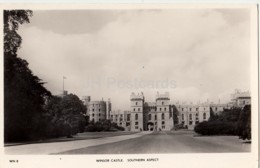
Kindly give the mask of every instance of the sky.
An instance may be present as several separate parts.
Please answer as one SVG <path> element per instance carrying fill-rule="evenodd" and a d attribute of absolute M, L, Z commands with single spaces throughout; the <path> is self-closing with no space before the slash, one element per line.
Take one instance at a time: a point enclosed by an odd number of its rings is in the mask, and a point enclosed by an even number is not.
<path fill-rule="evenodd" d="M 235 89 L 250 90 L 250 11 L 246 9 L 182 9 L 108 10 L 93 10 L 38 10 L 34 11 L 29 24 L 21 25 L 18 32 L 23 39 L 21 48 L 18 52 L 19 56 L 29 62 L 29 68 L 41 79 L 46 82 L 45 87 L 51 91 L 53 95 L 61 94 L 63 87 L 63 76 L 65 76 L 64 84 L 65 90 L 78 96 L 91 96 L 92 100 L 111 99 L 113 109 L 129 110 L 130 106 L 130 93 L 144 92 L 146 101 L 150 102 L 155 101 L 156 92 L 162 93 L 169 92 L 172 103 L 179 102 L 194 103 L 208 101 L 225 103 L 230 100 L 230 95 Z"/>

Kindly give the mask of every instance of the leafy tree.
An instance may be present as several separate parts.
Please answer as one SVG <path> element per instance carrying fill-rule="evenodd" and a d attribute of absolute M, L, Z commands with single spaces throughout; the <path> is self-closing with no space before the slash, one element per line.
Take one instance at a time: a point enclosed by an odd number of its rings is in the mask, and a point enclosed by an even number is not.
<path fill-rule="evenodd" d="M 243 139 L 243 140 L 247 139 L 250 140 L 251 138 L 251 107 L 250 105 L 246 105 L 242 111 L 239 118 L 238 125 L 238 134 L 239 138 Z"/>
<path fill-rule="evenodd" d="M 86 110 L 86 108 L 82 102 L 76 95 L 70 94 L 63 97 L 58 97 L 56 96 L 49 100 L 46 106 L 46 110 L 51 119 L 51 123 L 53 126 L 53 130 L 51 133 L 55 136 L 60 136 L 65 135 L 69 137 L 79 132 L 83 132 L 85 128 L 86 122 L 86 120 L 83 114 Z"/>
<path fill-rule="evenodd" d="M 240 119 L 239 118 L 241 112 L 241 108 L 234 108 L 230 109 L 224 109 L 224 111 L 218 114 L 215 114 L 212 110 L 211 108 L 210 110 L 210 117 L 209 121 L 215 121 L 236 122 Z"/>
<path fill-rule="evenodd" d="M 174 110 L 172 111 L 173 117 L 173 119 L 174 125 L 178 125 L 178 117 L 179 113 L 175 105 L 172 105 L 170 109 Z"/>
<path fill-rule="evenodd" d="M 51 96 L 51 93 L 43 86 L 44 82 L 32 73 L 32 72 L 28 67 L 28 62 L 25 60 L 17 56 L 17 51 L 21 46 L 22 38 L 17 32 L 19 25 L 25 23 L 29 23 L 29 19 L 32 15 L 32 11 L 28 10 L 5 10 L 4 13 L 4 138 L 5 142 L 12 141 L 22 141 L 26 140 L 35 139 L 41 134 L 41 126 L 39 125 L 39 121 L 43 112 L 43 106 L 47 98 Z"/>

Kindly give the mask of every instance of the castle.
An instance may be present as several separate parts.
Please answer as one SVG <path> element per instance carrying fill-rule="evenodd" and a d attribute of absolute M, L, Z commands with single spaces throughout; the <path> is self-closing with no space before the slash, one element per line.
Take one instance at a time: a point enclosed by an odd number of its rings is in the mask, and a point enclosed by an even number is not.
<path fill-rule="evenodd" d="M 155 102 L 146 102 L 144 94 L 142 92 L 137 94 L 133 93 L 130 96 L 130 111 L 111 111 L 111 103 L 109 99 L 107 102 L 103 101 L 90 101 L 90 96 L 85 96 L 83 99 L 84 104 L 86 105 L 87 109 L 86 115 L 88 116 L 89 120 L 94 122 L 106 119 L 108 119 L 120 126 L 124 127 L 126 131 L 168 131 L 174 129 L 175 125 L 180 125 L 185 128 L 193 130 L 196 124 L 200 122 L 207 121 L 210 117 L 210 112 L 219 113 L 224 111 L 224 109 L 229 109 L 233 107 L 243 107 L 246 105 L 251 104 L 250 92 L 243 92 L 236 90 L 234 94 L 231 95 L 231 102 L 226 104 L 216 104 L 208 102 L 195 104 L 178 104 L 180 103 L 172 104 L 170 102 L 170 96 L 168 92 L 161 94 L 157 92 L 155 99 Z"/>

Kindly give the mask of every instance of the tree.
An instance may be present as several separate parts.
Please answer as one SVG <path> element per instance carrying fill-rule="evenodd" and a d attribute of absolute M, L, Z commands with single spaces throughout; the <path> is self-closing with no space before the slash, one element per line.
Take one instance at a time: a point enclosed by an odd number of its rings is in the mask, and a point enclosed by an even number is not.
<path fill-rule="evenodd" d="M 54 96 L 53 98 L 49 100 L 46 106 L 46 110 L 51 119 L 51 124 L 53 125 L 53 129 L 51 133 L 55 136 L 61 136 L 66 135 L 67 137 L 71 137 L 72 135 L 77 133 L 79 132 L 83 132 L 86 124 L 86 120 L 83 114 L 86 110 L 86 108 L 83 103 L 76 95 L 70 94 L 65 96 L 61 97 Z"/>
<path fill-rule="evenodd" d="M 173 119 L 174 125 L 178 125 L 178 117 L 179 113 L 175 105 L 173 105 L 169 106 L 172 107 L 169 109 L 172 109 Z"/>
<path fill-rule="evenodd" d="M 241 112 L 240 117 L 239 115 L 238 126 L 238 134 L 239 138 L 243 139 L 243 140 L 247 139 L 250 140 L 251 138 L 251 107 L 250 105 L 246 105 Z"/>
<path fill-rule="evenodd" d="M 22 39 L 17 32 L 19 25 L 25 23 L 29 23 L 29 19 L 32 15 L 32 11 L 28 10 L 5 10 L 4 13 L 4 138 L 5 142 L 10 141 L 21 141 L 35 139 L 39 134 L 39 129 L 42 127 L 39 125 L 39 121 L 43 112 L 43 105 L 45 104 L 46 98 L 51 96 L 51 93 L 43 86 L 44 82 L 32 73 L 32 72 L 28 67 L 28 63 L 26 60 L 22 59 L 17 56 L 17 51 L 21 46 Z"/>

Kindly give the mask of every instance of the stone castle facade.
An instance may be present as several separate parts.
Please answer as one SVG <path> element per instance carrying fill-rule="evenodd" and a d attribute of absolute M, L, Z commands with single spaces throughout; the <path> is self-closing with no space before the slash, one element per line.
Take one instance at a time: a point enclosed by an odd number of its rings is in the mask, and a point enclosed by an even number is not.
<path fill-rule="evenodd" d="M 91 101 L 89 96 L 84 96 L 83 101 L 87 108 L 86 114 L 90 121 L 96 122 L 101 120 L 108 119 L 120 126 L 124 127 L 126 131 L 168 131 L 173 129 L 177 125 L 193 130 L 197 123 L 209 120 L 211 111 L 217 114 L 222 112 L 226 109 L 229 109 L 233 107 L 242 107 L 246 105 L 251 104 L 251 98 L 249 92 L 245 92 L 235 91 L 235 93 L 231 95 L 231 102 L 226 104 L 220 104 L 220 102 L 217 104 L 206 102 L 207 103 L 189 104 L 178 104 L 180 103 L 172 104 L 170 102 L 170 96 L 168 92 L 163 94 L 157 93 L 154 102 L 146 102 L 145 97 L 143 93 L 132 93 L 130 96 L 130 111 L 112 111 L 111 104 L 110 100 L 106 101 Z"/>
<path fill-rule="evenodd" d="M 111 103 L 109 98 L 108 101 L 100 100 L 102 101 L 91 101 L 91 97 L 89 96 L 84 96 L 82 101 L 86 107 L 86 111 L 85 115 L 87 116 L 89 121 L 91 121 L 95 122 L 107 119 L 111 119 L 108 117 L 110 116 L 111 108 Z"/>

